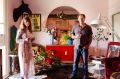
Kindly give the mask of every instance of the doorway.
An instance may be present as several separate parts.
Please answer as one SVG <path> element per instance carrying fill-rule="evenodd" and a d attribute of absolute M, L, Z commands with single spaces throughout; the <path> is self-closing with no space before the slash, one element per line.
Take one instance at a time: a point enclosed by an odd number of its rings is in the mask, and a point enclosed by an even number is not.
<path fill-rule="evenodd" d="M 47 31 L 51 31 L 50 32 L 53 36 L 53 44 L 62 45 L 68 45 L 68 38 L 66 37 L 69 37 L 72 29 L 73 25 L 76 24 L 78 14 L 80 13 L 75 9 L 71 7 L 67 6 L 61 6 L 56 8 L 49 14 L 49 15 L 47 19 L 46 25 Z"/>

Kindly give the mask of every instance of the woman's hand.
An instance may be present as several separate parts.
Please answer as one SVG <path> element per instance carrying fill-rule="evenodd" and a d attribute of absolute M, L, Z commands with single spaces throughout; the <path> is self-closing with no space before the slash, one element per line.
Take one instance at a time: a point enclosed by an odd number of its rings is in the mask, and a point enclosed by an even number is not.
<path fill-rule="evenodd" d="M 27 42 L 29 38 L 25 38 L 26 43 Z"/>

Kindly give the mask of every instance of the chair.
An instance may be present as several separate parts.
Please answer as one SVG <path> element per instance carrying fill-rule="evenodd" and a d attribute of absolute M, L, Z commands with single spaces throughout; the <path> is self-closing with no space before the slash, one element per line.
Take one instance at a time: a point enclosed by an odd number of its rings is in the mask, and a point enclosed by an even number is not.
<path fill-rule="evenodd" d="M 112 74 L 113 74 L 117 72 L 120 72 L 120 42 L 109 42 L 108 45 L 107 54 L 105 60 L 104 58 L 105 71 L 104 69 L 105 78 L 103 79 L 111 79 L 109 78 L 113 79 L 111 78 Z M 116 78 L 115 77 L 115 79 L 116 79 Z"/>

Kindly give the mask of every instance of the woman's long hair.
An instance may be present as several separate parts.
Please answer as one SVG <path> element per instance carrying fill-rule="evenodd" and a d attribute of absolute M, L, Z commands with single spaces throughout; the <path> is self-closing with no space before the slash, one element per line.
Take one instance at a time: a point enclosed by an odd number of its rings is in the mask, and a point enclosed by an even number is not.
<path fill-rule="evenodd" d="M 32 32 L 31 22 L 29 17 L 24 17 L 22 21 L 21 20 L 20 29 L 23 30 L 21 31 L 25 33 L 27 28 L 26 27 L 24 23 L 24 19 L 25 20 L 30 23 L 29 27 L 28 28 L 29 32 L 33 33 Z"/>

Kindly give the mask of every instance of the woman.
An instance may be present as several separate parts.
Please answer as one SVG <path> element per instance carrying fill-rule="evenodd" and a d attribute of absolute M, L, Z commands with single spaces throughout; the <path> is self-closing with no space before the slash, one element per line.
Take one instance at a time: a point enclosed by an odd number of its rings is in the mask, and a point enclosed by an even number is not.
<path fill-rule="evenodd" d="M 34 63 L 32 57 L 32 44 L 31 46 L 33 39 L 34 41 L 34 35 L 33 37 L 31 26 L 31 22 L 29 18 L 27 17 L 25 17 L 21 22 L 20 27 L 17 32 L 16 41 L 19 45 L 18 50 L 19 61 L 20 67 L 20 75 L 22 78 L 23 79 L 28 79 L 28 76 L 33 76 L 35 72 L 34 71 Z"/>

